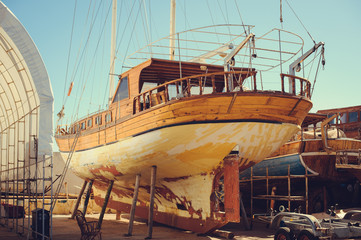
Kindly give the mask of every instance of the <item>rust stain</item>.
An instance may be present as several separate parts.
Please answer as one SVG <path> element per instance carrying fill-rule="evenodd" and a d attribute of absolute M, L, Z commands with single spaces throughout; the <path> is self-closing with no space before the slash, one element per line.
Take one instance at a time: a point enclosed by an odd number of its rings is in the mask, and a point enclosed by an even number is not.
<path fill-rule="evenodd" d="M 121 172 L 117 171 L 116 167 L 113 165 L 111 166 L 101 166 L 95 169 L 90 169 L 90 172 L 97 176 L 101 174 L 101 170 L 102 171 L 108 172 L 114 175 L 115 176 L 123 176 L 123 174 Z"/>

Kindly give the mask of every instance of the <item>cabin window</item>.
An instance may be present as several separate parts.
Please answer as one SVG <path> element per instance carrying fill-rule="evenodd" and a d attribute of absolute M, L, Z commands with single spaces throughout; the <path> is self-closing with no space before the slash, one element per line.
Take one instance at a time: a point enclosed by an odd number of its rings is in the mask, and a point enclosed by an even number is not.
<path fill-rule="evenodd" d="M 102 123 L 102 116 L 100 115 L 98 116 L 96 116 L 95 119 L 95 124 L 97 125 L 101 125 Z"/>
<path fill-rule="evenodd" d="M 358 120 L 358 112 L 349 112 L 349 122 L 357 122 Z"/>
<path fill-rule="evenodd" d="M 335 115 L 334 113 L 329 113 L 328 115 L 327 113 L 327 118 L 329 118 Z M 334 119 L 330 121 L 330 124 L 335 124 L 336 122 L 335 123 L 336 119 L 335 117 Z"/>
<path fill-rule="evenodd" d="M 141 92 L 144 92 L 156 87 L 157 87 L 157 83 L 151 82 L 144 82 L 142 87 Z"/>
<path fill-rule="evenodd" d="M 105 115 L 105 122 L 108 123 L 112 121 L 111 114 L 112 113 L 109 113 Z"/>
<path fill-rule="evenodd" d="M 116 93 L 115 97 L 114 98 L 113 103 L 121 100 L 129 98 L 128 85 L 128 77 L 125 77 L 120 80 L 121 81 Z"/>
<path fill-rule="evenodd" d="M 92 127 L 92 119 L 88 119 L 87 123 L 87 127 Z"/>
<path fill-rule="evenodd" d="M 86 123 L 85 125 L 86 122 L 85 121 L 81 123 L 80 126 L 81 130 L 84 130 L 86 127 Z"/>
<path fill-rule="evenodd" d="M 347 122 L 347 118 L 346 120 L 347 114 L 345 113 L 340 113 L 339 118 L 338 124 L 342 124 Z"/>

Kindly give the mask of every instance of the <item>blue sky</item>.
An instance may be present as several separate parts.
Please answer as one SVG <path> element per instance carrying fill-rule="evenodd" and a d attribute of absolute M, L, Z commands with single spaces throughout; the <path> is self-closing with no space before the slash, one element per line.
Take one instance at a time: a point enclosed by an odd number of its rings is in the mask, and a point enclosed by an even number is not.
<path fill-rule="evenodd" d="M 361 1 L 357 0 L 334 1 L 324 0 L 305 0 L 301 1 L 289 0 L 288 1 L 316 42 L 325 41 L 325 51 L 326 65 L 324 70 L 319 72 L 312 99 L 314 106 L 311 112 L 315 112 L 320 109 L 336 108 L 357 105 L 361 105 L 361 76 L 359 70 L 361 66 Z M 80 51 L 78 47 L 81 41 L 84 23 L 75 23 L 76 30 L 73 37 L 72 52 L 67 75 L 67 63 L 75 0 L 52 1 L 46 0 L 3 0 L 5 4 L 11 10 L 24 26 L 37 46 L 42 56 L 50 77 L 55 98 L 54 109 L 55 114 L 60 110 L 64 100 L 64 92 L 68 89 L 70 78 L 74 71 L 76 54 Z M 272 28 L 281 28 L 279 21 L 279 0 L 260 0 L 246 1 L 236 0 L 238 8 L 233 0 L 177 0 L 177 16 L 176 31 L 181 31 L 191 28 L 223 23 L 241 23 L 241 16 L 245 24 L 255 25 L 257 32 L 263 33 Z M 134 38 L 132 45 L 141 47 L 140 39 L 145 39 L 144 29 L 145 23 L 140 19 L 148 18 L 150 32 L 148 36 L 154 41 L 169 34 L 169 0 L 144 0 L 135 2 L 135 9 L 141 3 L 145 3 L 147 7 L 147 17 L 142 9 L 139 13 L 134 11 L 133 18 L 124 31 L 124 26 L 120 26 L 118 31 L 120 35 Z M 108 79 L 109 51 L 109 28 L 103 31 L 104 37 L 101 41 L 99 47 L 105 56 L 95 58 L 101 59 L 101 63 L 93 63 L 92 69 L 77 78 L 93 78 L 95 82 L 87 84 L 94 94 L 82 97 L 88 99 L 92 104 L 97 101 L 103 103 Z M 306 50 L 312 46 L 311 40 L 284 0 L 283 2 L 283 29 L 298 33 L 305 41 Z M 96 7 L 98 1 L 78 0 L 76 20 L 85 19 L 88 8 L 89 2 L 94 2 Z M 133 1 L 119 1 L 118 5 L 121 9 L 121 23 L 126 24 Z M 122 54 L 129 54 L 133 51 L 127 49 L 128 40 L 124 40 L 123 47 L 118 50 Z M 73 89 L 72 98 L 78 98 L 81 94 L 80 84 L 74 83 L 78 87 Z M 109 4 L 107 0 L 103 0 L 105 6 L 100 12 L 101 16 L 106 16 Z M 67 102 L 66 109 L 74 107 L 74 99 Z M 134 26 L 141 31 L 138 35 L 130 30 Z M 134 17 L 138 16 L 138 23 L 133 25 Z M 89 54 L 87 59 L 92 59 L 93 55 Z M 84 65 L 78 65 L 80 70 Z M 66 78 L 69 83 L 64 84 Z"/>

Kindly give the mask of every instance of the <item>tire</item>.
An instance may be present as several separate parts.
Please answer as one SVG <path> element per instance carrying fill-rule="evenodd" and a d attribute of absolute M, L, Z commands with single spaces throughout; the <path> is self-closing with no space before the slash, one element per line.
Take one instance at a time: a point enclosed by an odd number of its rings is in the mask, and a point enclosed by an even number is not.
<path fill-rule="evenodd" d="M 280 227 L 276 232 L 274 236 L 274 240 L 292 240 L 294 239 L 294 235 L 292 231 L 293 230 L 289 230 L 291 229 L 287 227 Z"/>
<path fill-rule="evenodd" d="M 308 229 L 303 229 L 305 230 L 302 230 L 299 234 L 297 238 L 297 240 L 316 240 L 319 238 L 315 236 L 314 237 L 312 230 Z"/>

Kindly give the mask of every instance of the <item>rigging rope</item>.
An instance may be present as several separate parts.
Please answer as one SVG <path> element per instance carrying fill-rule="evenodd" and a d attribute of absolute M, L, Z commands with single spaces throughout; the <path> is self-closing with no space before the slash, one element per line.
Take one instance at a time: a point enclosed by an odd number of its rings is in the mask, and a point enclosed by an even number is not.
<path fill-rule="evenodd" d="M 245 35 L 248 35 L 243 21 L 242 16 L 241 14 L 236 0 L 234 0 L 238 13 L 240 17 L 241 21 L 244 31 Z"/>
<path fill-rule="evenodd" d="M 224 19 L 227 24 L 228 25 L 229 24 L 228 17 L 226 17 L 227 15 L 226 16 L 222 10 L 222 8 L 219 2 L 219 0 L 217 0 L 218 6 L 219 6 L 219 10 L 220 10 Z M 231 29 L 230 31 L 229 25 L 228 27 L 227 25 L 228 31 L 228 33 L 231 34 Z M 227 6 L 227 4 L 224 5 Z"/>
<path fill-rule="evenodd" d="M 315 40 L 313 38 L 302 22 L 298 16 L 290 5 L 288 1 L 289 0 L 285 0 L 288 5 L 292 11 L 303 27 L 313 42 L 315 44 L 316 44 Z"/>
<path fill-rule="evenodd" d="M 118 45 L 117 49 L 116 50 L 116 56 L 118 53 L 118 51 L 124 36 L 126 35 L 125 32 L 125 31 L 127 28 L 125 27 L 121 36 L 120 40 L 119 40 L 117 45 Z M 134 1 L 129 14 L 126 22 L 125 26 L 128 26 L 129 20 L 130 22 L 130 16 L 131 18 L 132 14 L 136 1 Z M 126 55 L 125 55 L 123 59 L 123 60 L 120 71 L 122 72 L 123 66 L 125 61 Z"/>
<path fill-rule="evenodd" d="M 89 78 L 90 72 L 90 71 L 87 72 L 87 76 L 83 76 L 83 78 L 82 78 L 84 82 L 80 85 L 78 86 L 82 86 L 84 87 L 77 89 L 81 91 L 80 96 L 78 102 L 78 106 L 73 110 L 77 112 L 76 113 L 77 114 L 79 111 L 80 105 L 84 92 L 85 88 Z M 98 50 L 100 41 L 103 35 L 102 32 L 103 34 L 106 25 L 107 19 L 107 17 L 106 17 L 101 30 L 100 35 L 97 42 L 92 60 L 89 67 L 91 70 L 96 58 L 96 54 Z M 100 4 L 96 14 L 96 15 L 91 26 L 91 32 L 89 33 L 86 46 L 88 45 L 89 39 L 95 23 L 95 21 L 98 15 L 100 8 Z M 110 10 L 112 5 L 110 4 L 108 8 L 107 15 L 105 16 L 109 16 Z M 87 49 L 87 47 L 86 47 L 83 49 L 82 58 L 84 56 Z M 73 112 L 74 116 L 77 116 L 75 113 L 76 112 Z M 84 69 L 84 73 L 86 72 Z M 85 62 L 82 63 L 85 64 Z M 84 64 L 83 67 L 85 67 Z"/>
<path fill-rule="evenodd" d="M 128 43 L 128 45 L 125 52 L 125 56 L 127 56 L 129 49 L 130 43 L 133 41 L 131 41 L 133 33 L 135 32 L 136 21 L 134 21 L 133 30 L 132 28 L 130 36 L 129 40 L 130 39 Z M 135 18 L 136 19 L 138 18 L 140 11 L 140 7 L 138 11 L 138 12 Z M 122 63 L 121 69 L 122 67 L 123 69 L 123 67 L 125 60 L 125 58 Z"/>
<path fill-rule="evenodd" d="M 314 82 L 312 86 L 312 91 L 311 89 L 310 97 L 312 97 L 314 88 L 316 81 L 318 73 L 321 60 L 322 57 L 322 64 L 324 68 L 325 63 L 324 52 L 324 48 L 322 47 L 319 60 L 315 76 Z"/>
<path fill-rule="evenodd" d="M 213 16 L 211 10 L 209 6 L 208 0 L 206 1 L 207 5 L 210 15 L 212 21 L 212 25 L 215 25 L 215 20 L 214 22 Z M 216 34 L 217 40 L 219 42 L 220 42 L 218 34 Z M 217 33 L 216 28 L 214 29 L 215 31 L 215 33 Z"/>
<path fill-rule="evenodd" d="M 77 4 L 77 0 L 75 2 L 75 3 L 73 15 L 73 19 L 71 33 L 70 41 L 69 46 L 68 56 L 67 60 L 66 73 L 64 85 L 63 100 L 63 107 L 65 104 L 65 97 L 67 82 L 68 75 L 69 69 L 70 55 L 72 47 L 73 36 L 74 30 L 75 19 L 76 13 Z"/>
<path fill-rule="evenodd" d="M 282 0 L 280 0 L 280 19 L 281 27 L 283 30 L 283 23 L 282 8 Z"/>

